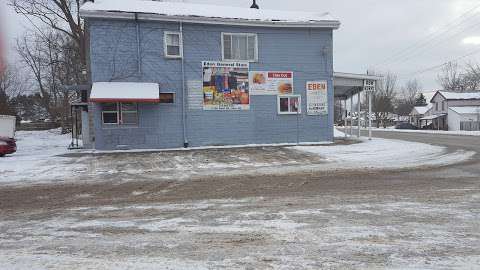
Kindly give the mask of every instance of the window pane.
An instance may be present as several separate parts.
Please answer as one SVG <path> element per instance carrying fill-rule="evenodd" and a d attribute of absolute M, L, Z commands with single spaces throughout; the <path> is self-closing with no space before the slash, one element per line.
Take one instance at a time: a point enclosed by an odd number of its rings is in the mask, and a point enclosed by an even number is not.
<path fill-rule="evenodd" d="M 247 55 L 248 54 L 247 49 L 248 45 L 247 47 L 248 40 L 247 42 L 247 36 L 240 36 L 239 39 L 239 54 L 240 52 L 239 60 L 248 60 Z"/>
<path fill-rule="evenodd" d="M 256 40 L 256 36 L 248 36 L 248 59 L 251 60 L 255 60 Z"/>
<path fill-rule="evenodd" d="M 291 97 L 290 100 L 290 112 L 299 112 L 299 101 L 298 97 Z"/>
<path fill-rule="evenodd" d="M 168 46 L 167 44 L 167 54 L 170 56 L 179 56 L 180 54 L 180 47 L 178 46 Z"/>
<path fill-rule="evenodd" d="M 224 35 L 224 58 L 227 59 L 232 59 L 232 52 L 231 48 L 232 46 L 232 42 L 231 35 Z"/>
<path fill-rule="evenodd" d="M 239 39 L 238 36 L 232 36 L 232 59 L 237 59 L 237 61 L 240 57 Z"/>
<path fill-rule="evenodd" d="M 163 103 L 170 104 L 174 103 L 174 93 L 160 93 L 160 103 Z"/>
<path fill-rule="evenodd" d="M 167 34 L 167 45 L 170 45 L 179 46 L 180 42 L 180 39 L 179 34 Z"/>
<path fill-rule="evenodd" d="M 138 117 L 137 112 L 123 112 L 122 115 L 122 124 L 129 125 L 137 124 L 138 120 Z"/>
<path fill-rule="evenodd" d="M 285 98 L 280 98 L 280 112 L 289 112 L 289 100 L 286 96 Z"/>
<path fill-rule="evenodd" d="M 117 111 L 117 103 L 102 103 L 102 111 Z"/>
<path fill-rule="evenodd" d="M 103 123 L 106 124 L 117 124 L 117 119 L 118 121 L 117 114 L 118 116 L 117 112 L 104 112 L 103 115 Z"/>
<path fill-rule="evenodd" d="M 121 103 L 121 107 L 122 111 L 137 111 L 137 104 L 135 103 Z"/>

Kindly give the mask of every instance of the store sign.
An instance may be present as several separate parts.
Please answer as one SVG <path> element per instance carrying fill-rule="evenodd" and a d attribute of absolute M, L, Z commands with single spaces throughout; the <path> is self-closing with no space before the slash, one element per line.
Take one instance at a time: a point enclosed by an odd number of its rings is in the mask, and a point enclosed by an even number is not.
<path fill-rule="evenodd" d="M 306 83 L 307 107 L 307 115 L 324 115 L 328 114 L 328 86 L 326 81 L 310 81 Z"/>
<path fill-rule="evenodd" d="M 203 71 L 203 110 L 249 110 L 250 101 L 249 90 L 249 82 L 248 78 L 249 72 L 249 62 L 227 62 L 203 61 L 202 63 Z"/>
<path fill-rule="evenodd" d="M 264 71 L 253 71 L 249 73 L 249 78 L 251 93 L 251 95 L 278 95 L 293 94 L 293 72 Z"/>
<path fill-rule="evenodd" d="M 376 83 L 375 80 L 364 80 L 364 91 L 371 92 L 375 92 L 376 87 Z"/>

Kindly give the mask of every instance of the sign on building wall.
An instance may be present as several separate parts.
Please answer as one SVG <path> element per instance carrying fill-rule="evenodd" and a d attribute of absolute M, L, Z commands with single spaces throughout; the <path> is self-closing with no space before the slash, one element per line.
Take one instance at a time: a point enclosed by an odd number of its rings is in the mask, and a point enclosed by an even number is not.
<path fill-rule="evenodd" d="M 307 101 L 307 115 L 324 115 L 328 114 L 328 86 L 326 81 L 310 81 L 306 83 Z"/>
<path fill-rule="evenodd" d="M 248 78 L 249 66 L 249 62 L 228 62 L 202 61 L 203 71 L 203 110 L 249 110 L 250 99 L 249 92 L 249 83 Z"/>
<path fill-rule="evenodd" d="M 202 110 L 203 108 L 203 100 L 202 81 L 200 80 L 191 80 L 187 81 L 188 99 L 188 106 L 190 110 Z"/>
<path fill-rule="evenodd" d="M 293 94 L 293 72 L 264 71 L 251 71 L 249 76 L 251 95 L 264 95 Z"/>

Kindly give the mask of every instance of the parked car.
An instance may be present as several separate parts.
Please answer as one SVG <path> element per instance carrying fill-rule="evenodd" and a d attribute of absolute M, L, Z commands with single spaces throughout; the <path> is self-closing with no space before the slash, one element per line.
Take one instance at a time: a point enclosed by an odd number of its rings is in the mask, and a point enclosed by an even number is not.
<path fill-rule="evenodd" d="M 395 126 L 395 129 L 409 129 L 414 130 L 418 129 L 415 125 L 408 123 L 400 123 Z"/>
<path fill-rule="evenodd" d="M 15 153 L 17 149 L 16 145 L 16 141 L 13 139 L 12 138 L 0 137 L 0 157 L 2 157 L 8 154 L 10 154 Z"/>

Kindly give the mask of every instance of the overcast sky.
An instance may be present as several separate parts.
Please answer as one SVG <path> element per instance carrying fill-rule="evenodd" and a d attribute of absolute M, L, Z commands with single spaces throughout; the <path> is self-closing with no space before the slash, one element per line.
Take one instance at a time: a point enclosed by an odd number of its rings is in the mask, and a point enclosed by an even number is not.
<path fill-rule="evenodd" d="M 480 62 L 480 1 L 476 0 L 294 0 L 256 0 L 261 8 L 288 10 L 299 10 L 325 12 L 329 12 L 341 21 L 342 25 L 340 29 L 334 32 L 334 63 L 336 71 L 346 72 L 365 73 L 367 69 L 374 69 L 378 72 L 390 71 L 395 73 L 399 76 L 400 84 L 411 78 L 417 78 L 421 83 L 425 91 L 439 88 L 436 78 L 440 69 L 430 69 L 445 62 L 465 56 L 458 63 L 475 62 Z M 0 28 L 7 37 L 7 42 L 11 46 L 16 36 L 21 35 L 25 27 L 30 27 L 29 22 L 14 13 L 7 5 L 8 0 L 0 0 Z M 249 7 L 252 0 L 186 0 L 186 2 L 208 3 Z M 8 51 L 9 59 L 14 60 L 15 56 L 13 50 Z"/>

